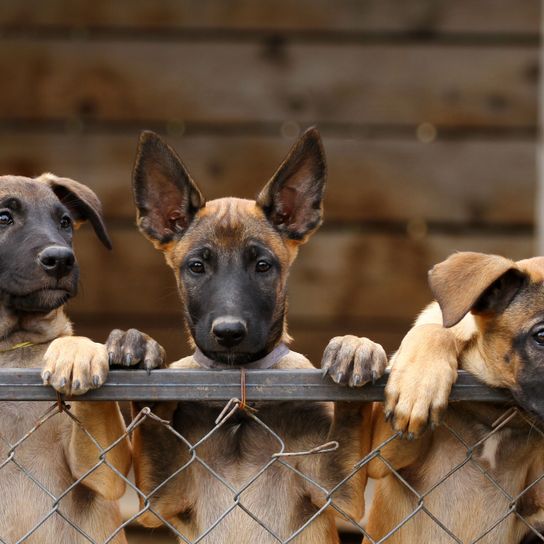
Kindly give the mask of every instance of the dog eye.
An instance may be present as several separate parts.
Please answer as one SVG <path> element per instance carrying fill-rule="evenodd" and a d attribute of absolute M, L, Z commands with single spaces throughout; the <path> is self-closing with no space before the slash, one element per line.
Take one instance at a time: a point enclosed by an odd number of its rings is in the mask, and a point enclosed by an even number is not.
<path fill-rule="evenodd" d="M 196 274 L 201 274 L 205 271 L 203 263 L 199 261 L 191 261 L 188 265 L 188 266 L 191 271 L 192 272 Z"/>
<path fill-rule="evenodd" d="M 7 226 L 13 224 L 13 218 L 11 214 L 9 212 L 3 211 L 4 212 L 0 212 L 0 225 L 3 226 Z"/>
<path fill-rule="evenodd" d="M 541 330 L 536 331 L 533 335 L 535 342 L 541 346 L 544 346 L 544 329 L 539 329 Z"/>
<path fill-rule="evenodd" d="M 256 271 L 261 273 L 266 272 L 270 270 L 271 266 L 268 262 L 263 260 L 259 260 L 256 264 Z"/>
<path fill-rule="evenodd" d="M 72 226 L 72 222 L 70 218 L 66 215 L 62 217 L 60 221 L 60 225 L 62 229 L 67 229 L 71 227 Z"/>

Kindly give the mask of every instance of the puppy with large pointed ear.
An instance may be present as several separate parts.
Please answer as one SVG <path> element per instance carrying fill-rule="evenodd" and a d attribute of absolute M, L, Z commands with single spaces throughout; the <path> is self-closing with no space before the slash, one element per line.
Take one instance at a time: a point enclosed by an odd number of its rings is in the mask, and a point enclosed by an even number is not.
<path fill-rule="evenodd" d="M 300 247 L 321 224 L 326 162 L 317 129 L 306 130 L 255 201 L 229 197 L 206 202 L 176 153 L 156 135 L 147 131 L 141 136 L 134 172 L 134 189 L 139 229 L 165 256 L 176 277 L 183 304 L 188 331 L 196 353 L 172 364 L 170 368 L 314 368 L 305 357 L 289 350 L 285 344 L 289 341 L 286 324 L 286 286 L 289 269 Z M 310 456 L 300 461 L 300 470 L 330 490 L 343 479 L 347 480 L 334 502 L 356 519 L 361 517 L 365 473 L 362 469 L 352 479 L 351 472 L 369 443 L 369 406 L 362 408 L 356 403 L 340 403 L 334 407 L 328 404 L 307 402 L 303 410 L 294 409 L 287 403 L 259 408 L 259 417 L 274 429 L 284 429 L 287 450 L 296 451 L 336 439 L 342 448 L 318 458 Z M 286 541 L 306 520 L 310 527 L 299 536 L 301 543 L 338 542 L 333 516 L 317 516 L 325 501 L 319 490 L 300 479 L 292 481 L 286 496 L 278 496 L 277 476 L 267 472 L 256 483 L 257 510 L 263 513 L 263 522 Z M 214 522 L 232 498 L 228 488 L 201 478 L 191 467 L 162 487 L 160 495 L 152 496 L 152 507 L 190 539 L 196 538 Z M 187 461 L 185 452 L 166 430 L 149 421 L 134 431 L 135 473 L 138 487 L 146 494 L 156 488 L 158 475 L 170 474 Z M 277 446 L 241 422 L 243 430 L 234 434 L 229 426 L 220 429 L 199 454 L 205 460 L 209 454 L 223 467 L 235 462 L 240 466 L 240 475 L 252 470 L 250 459 L 262 459 Z M 201 436 L 213 428 L 220 409 L 203 403 L 194 414 L 191 403 L 162 403 L 153 409 L 162 418 L 170 420 L 184 436 Z M 111 361 L 146 365 L 148 336 L 136 332 L 113 331 L 108 342 Z M 215 538 L 225 542 L 244 541 L 269 542 L 270 538 L 250 517 L 227 516 Z M 358 362 L 340 373 L 347 384 L 360 385 L 373 374 L 366 366 L 386 358 L 381 347 L 368 341 Z M 150 511 L 139 518 L 144 525 L 155 526 L 161 522 Z M 330 374 L 338 377 L 335 354 L 331 354 Z"/>
<path fill-rule="evenodd" d="M 245 364 L 261 358 L 275 348 L 280 342 L 289 340 L 285 324 L 286 304 L 286 279 L 299 245 L 305 242 L 322 222 L 322 205 L 325 182 L 325 159 L 318 131 L 313 127 L 303 134 L 255 201 L 229 197 L 207 202 L 175 151 L 152 132 L 143 132 L 140 139 L 134 171 L 133 184 L 139 230 L 165 255 L 168 265 L 173 269 L 184 305 L 187 328 L 193 341 L 206 356 L 220 363 Z M 135 344 L 130 351 L 142 352 Z M 115 360 L 122 356 L 115 348 Z"/>

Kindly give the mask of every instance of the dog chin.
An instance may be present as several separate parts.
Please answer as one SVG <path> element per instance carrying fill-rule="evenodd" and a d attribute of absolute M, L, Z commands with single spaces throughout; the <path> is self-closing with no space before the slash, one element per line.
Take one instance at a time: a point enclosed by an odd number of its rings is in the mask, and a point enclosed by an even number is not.
<path fill-rule="evenodd" d="M 70 299 L 72 295 L 69 291 L 62 289 L 44 289 L 20 296 L 18 295 L 10 295 L 8 301 L 8 306 L 14 310 L 19 312 L 40 313 L 47 313 L 60 307 L 66 303 Z"/>
<path fill-rule="evenodd" d="M 229 350 L 218 350 L 212 351 L 204 349 L 199 346 L 200 350 L 210 359 L 219 363 L 236 367 L 242 367 L 247 364 L 251 363 L 265 356 L 266 352 L 265 350 L 254 353 L 244 352 L 236 352 Z"/>

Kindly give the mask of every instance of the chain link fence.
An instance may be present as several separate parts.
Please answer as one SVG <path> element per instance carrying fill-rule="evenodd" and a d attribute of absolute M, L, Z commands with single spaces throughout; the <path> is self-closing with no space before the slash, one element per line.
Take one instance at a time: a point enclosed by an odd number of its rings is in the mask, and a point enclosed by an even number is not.
<path fill-rule="evenodd" d="M 261 536 L 254 542 L 304 543 L 304 533 L 322 516 L 334 514 L 350 530 L 371 543 L 393 541 L 410 543 L 401 537 L 406 524 L 421 523 L 422 516 L 433 523 L 440 535 L 432 542 L 511 542 L 502 535 L 509 520 L 517 519 L 536 542 L 544 541 L 544 536 L 520 507 L 527 495 L 533 492 L 544 478 L 544 472 L 536 474 L 513 493 L 497 475 L 496 466 L 486 460 L 485 446 L 511 425 L 527 427 L 533 437 L 544 438 L 543 432 L 531 417 L 514 406 L 508 393 L 486 387 L 462 372 L 451 396 L 452 400 L 500 403 L 502 414 L 477 441 L 471 442 L 446 420 L 440 431 L 458 444 L 464 453 L 461 459 L 451 459 L 449 468 L 421 489 L 405 471 L 395 469 L 385 452 L 397 440 L 402 448 L 410 443 L 395 433 L 376 445 L 331 486 L 326 488 L 291 460 L 305 456 L 327 456 L 343 447 L 338 441 L 316 444 L 304 451 L 289 451 L 283 438 L 261 418 L 259 412 L 247 404 L 253 401 L 350 401 L 359 402 L 382 401 L 386 378 L 360 389 L 343 388 L 323 379 L 319 371 L 254 371 L 241 374 L 237 371 L 155 371 L 149 376 L 143 371 L 114 371 L 103 387 L 84 396 L 86 400 L 132 400 L 140 402 L 123 435 L 107 447 L 102 447 L 71 412 L 70 404 L 77 401 L 61 398 L 50 388 L 42 386 L 38 370 L 0 370 L 0 398 L 4 417 L 10 417 L 9 405 L 18 401 L 38 401 L 46 407 L 31 429 L 21 429 L 16 440 L 0 437 L 4 454 L 0 467 L 0 481 L 13 473 L 8 467 L 15 470 L 41 489 L 50 502 L 50 510 L 16 541 L 0 534 L 0 543 L 39 542 L 31 539 L 50 518 L 59 516 L 78 533 L 81 542 L 100 544 L 114 542 L 125 529 L 143 515 L 152 515 L 181 542 L 192 544 L 221 541 L 221 522 L 234 511 L 242 511 L 258 525 Z M 53 418 L 70 418 L 86 435 L 96 450 L 96 464 L 59 494 L 51 491 L 44 476 L 19 461 L 18 452 L 39 428 L 43 428 Z M 104 466 L 115 473 L 139 497 L 139 508 L 124 520 L 107 539 L 97 541 L 74 523 L 62 508 L 62 500 L 95 471 Z M 364 520 L 354 518 L 335 498 L 345 485 L 370 464 L 378 462 L 383 465 L 411 499 L 412 509 L 397 523 L 378 538 L 370 534 Z M 490 484 L 503 499 L 504 506 L 499 507 L 500 513 L 491 524 L 481 526 L 478 533 L 467 540 L 434 512 L 427 502 L 433 493 L 468 465 Z M 163 428 L 187 453 L 186 459 L 152 489 L 145 492 L 108 462 L 107 454 L 136 429 L 151 422 Z M 219 517 L 196 536 L 183 533 L 177 524 L 168 519 L 154 506 L 154 499 L 170 484 L 177 482 L 195 466 L 224 486 L 231 494 L 231 502 Z M 244 502 L 244 493 L 267 471 L 280 467 L 318 490 L 324 500 L 307 514 L 295 531 L 287 535 L 281 533 Z M 243 413 L 244 418 L 256 425 L 277 444 L 277 449 L 262 466 L 247 478 L 242 486 L 234 486 L 224 474 L 199 455 L 199 448 L 219 430 Z M 223 408 L 213 427 L 197 441 L 191 442 L 176 429 L 172 422 L 156 414 L 157 401 L 200 401 L 222 403 Z M 462 493 L 478 492 L 468 486 Z M 463 506 L 454 503 L 449 507 L 455 510 Z M 4 480 L 3 489 L 10 485 Z"/>

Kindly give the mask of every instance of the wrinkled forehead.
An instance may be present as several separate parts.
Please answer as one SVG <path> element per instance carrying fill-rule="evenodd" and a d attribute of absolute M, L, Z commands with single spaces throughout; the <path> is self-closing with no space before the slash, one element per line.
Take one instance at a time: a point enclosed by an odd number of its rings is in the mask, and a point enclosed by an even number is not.
<path fill-rule="evenodd" d="M 51 204 L 58 204 L 59 201 L 53 192 L 46 184 L 30 178 L 19 176 L 6 175 L 0 177 L 0 200 L 11 197 L 17 198 L 24 202 L 32 204 L 39 202 L 41 206 Z"/>
<path fill-rule="evenodd" d="M 276 255 L 280 261 L 289 262 L 289 252 L 280 235 L 270 224 L 262 211 L 255 201 L 235 198 L 223 198 L 208 202 L 197 214 L 192 225 L 180 242 L 176 245 L 175 252 L 179 260 L 192 249 L 206 245 L 214 248 L 219 252 L 227 253 L 239 250 L 249 243 L 257 242 L 266 247 Z"/>

